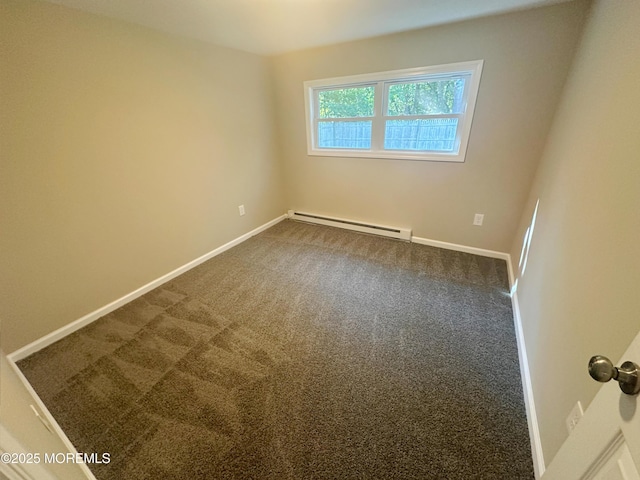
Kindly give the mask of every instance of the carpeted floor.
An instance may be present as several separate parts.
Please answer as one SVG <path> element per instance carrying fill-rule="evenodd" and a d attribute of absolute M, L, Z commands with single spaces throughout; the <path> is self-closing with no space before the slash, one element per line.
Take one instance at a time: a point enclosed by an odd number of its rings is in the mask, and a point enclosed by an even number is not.
<path fill-rule="evenodd" d="M 99 480 L 192 479 L 294 480 L 321 479 L 532 479 L 533 473 L 505 265 L 504 261 L 286 220 L 18 363 L 25 375 L 80 452 L 110 452 L 111 464 L 90 466 Z"/>

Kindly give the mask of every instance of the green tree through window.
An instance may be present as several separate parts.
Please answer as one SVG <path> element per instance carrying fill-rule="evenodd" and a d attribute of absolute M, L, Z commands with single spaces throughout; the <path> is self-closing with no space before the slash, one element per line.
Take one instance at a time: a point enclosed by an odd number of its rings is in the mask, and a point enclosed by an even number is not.
<path fill-rule="evenodd" d="M 374 92 L 375 88 L 371 86 L 360 87 L 326 90 L 318 92 L 319 106 L 319 118 L 338 118 L 361 117 L 372 117 L 374 114 Z"/>
<path fill-rule="evenodd" d="M 389 86 L 388 105 L 388 115 L 392 116 L 411 115 L 427 115 L 460 113 L 461 107 L 461 100 L 464 87 L 464 78 L 438 81 L 394 84 Z"/>
<path fill-rule="evenodd" d="M 325 79 L 304 81 L 307 121 L 307 150 L 309 155 L 464 162 L 483 62 L 477 60 L 450 64 L 430 66 Z"/>

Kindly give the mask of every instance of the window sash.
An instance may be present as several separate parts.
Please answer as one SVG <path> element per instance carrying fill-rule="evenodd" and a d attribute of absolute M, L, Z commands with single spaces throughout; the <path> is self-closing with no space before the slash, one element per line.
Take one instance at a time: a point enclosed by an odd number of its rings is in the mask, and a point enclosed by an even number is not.
<path fill-rule="evenodd" d="M 413 83 L 424 83 L 447 80 L 454 80 L 462 78 L 467 79 L 468 75 L 453 75 L 432 77 L 428 76 L 416 78 L 410 80 L 402 79 L 391 81 L 381 81 L 374 83 L 367 83 L 343 85 L 314 89 L 314 101 L 315 105 L 313 122 L 316 141 L 314 147 L 320 150 L 348 150 L 371 151 L 410 152 L 415 154 L 426 153 L 451 153 L 445 150 L 423 149 L 410 150 L 400 149 L 393 149 L 385 147 L 387 143 L 386 133 L 387 121 L 398 120 L 445 119 L 456 117 L 459 121 L 456 127 L 454 152 L 460 145 L 460 120 L 464 117 L 464 113 L 431 114 L 411 115 L 387 115 L 383 112 L 388 111 L 388 107 L 390 88 L 393 85 Z M 320 92 L 340 90 L 351 88 L 370 87 L 375 86 L 374 95 L 374 116 L 350 117 L 319 117 Z M 370 148 L 358 147 L 329 147 L 320 145 L 320 124 L 330 122 L 372 122 Z M 465 90 L 467 89 L 468 81 L 465 81 Z M 462 96 L 465 98 L 465 91 Z"/>
<path fill-rule="evenodd" d="M 307 116 L 308 155 L 325 156 L 354 156 L 380 158 L 400 158 L 430 160 L 464 161 L 483 61 L 479 60 L 457 64 L 363 75 L 305 82 L 305 92 Z M 444 81 L 464 79 L 460 113 L 408 115 L 387 115 L 390 89 L 392 85 Z M 327 91 L 374 86 L 374 101 L 373 116 L 354 117 L 327 117 L 319 118 L 319 92 Z M 419 129 L 415 140 L 411 136 L 397 137 L 392 140 L 425 144 L 439 142 L 444 142 L 453 148 L 439 149 L 432 148 L 422 149 L 398 149 L 389 147 L 390 141 L 386 138 L 389 122 L 398 121 L 406 122 L 436 119 L 456 119 L 454 140 L 450 131 L 442 133 L 443 138 L 430 138 L 431 133 L 419 130 L 430 126 L 417 122 L 416 126 L 406 125 L 399 128 L 408 127 Z M 369 148 L 320 146 L 320 124 L 325 122 L 370 122 L 371 135 Z M 356 136 L 354 143 L 363 139 Z M 450 127 L 454 125 L 442 125 Z"/>
<path fill-rule="evenodd" d="M 405 120 L 428 119 L 438 119 L 455 118 L 462 119 L 464 116 L 464 114 L 455 114 L 432 114 L 412 115 L 388 116 L 383 116 L 384 120 Z"/>

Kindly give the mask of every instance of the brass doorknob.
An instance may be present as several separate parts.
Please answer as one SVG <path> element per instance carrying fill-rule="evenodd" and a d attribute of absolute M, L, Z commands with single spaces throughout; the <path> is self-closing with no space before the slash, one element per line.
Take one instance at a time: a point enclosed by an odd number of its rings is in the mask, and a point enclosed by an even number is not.
<path fill-rule="evenodd" d="M 588 367 L 589 373 L 594 380 L 601 382 L 607 382 L 613 379 L 618 381 L 620 388 L 625 394 L 634 395 L 640 393 L 640 383 L 639 379 L 640 367 L 633 362 L 625 361 L 619 368 L 615 367 L 611 361 L 606 356 L 596 355 L 590 359 Z"/>

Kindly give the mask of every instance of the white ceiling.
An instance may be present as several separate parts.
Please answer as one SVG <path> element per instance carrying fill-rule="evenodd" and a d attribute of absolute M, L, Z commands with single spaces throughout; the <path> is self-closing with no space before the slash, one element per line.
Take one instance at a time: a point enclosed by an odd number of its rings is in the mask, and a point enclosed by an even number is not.
<path fill-rule="evenodd" d="M 198 39 L 211 43 L 256 53 L 269 55 L 364 38 L 510 11 L 557 3 L 569 0 L 48 0 L 54 3 L 147 26 L 174 34 Z"/>

